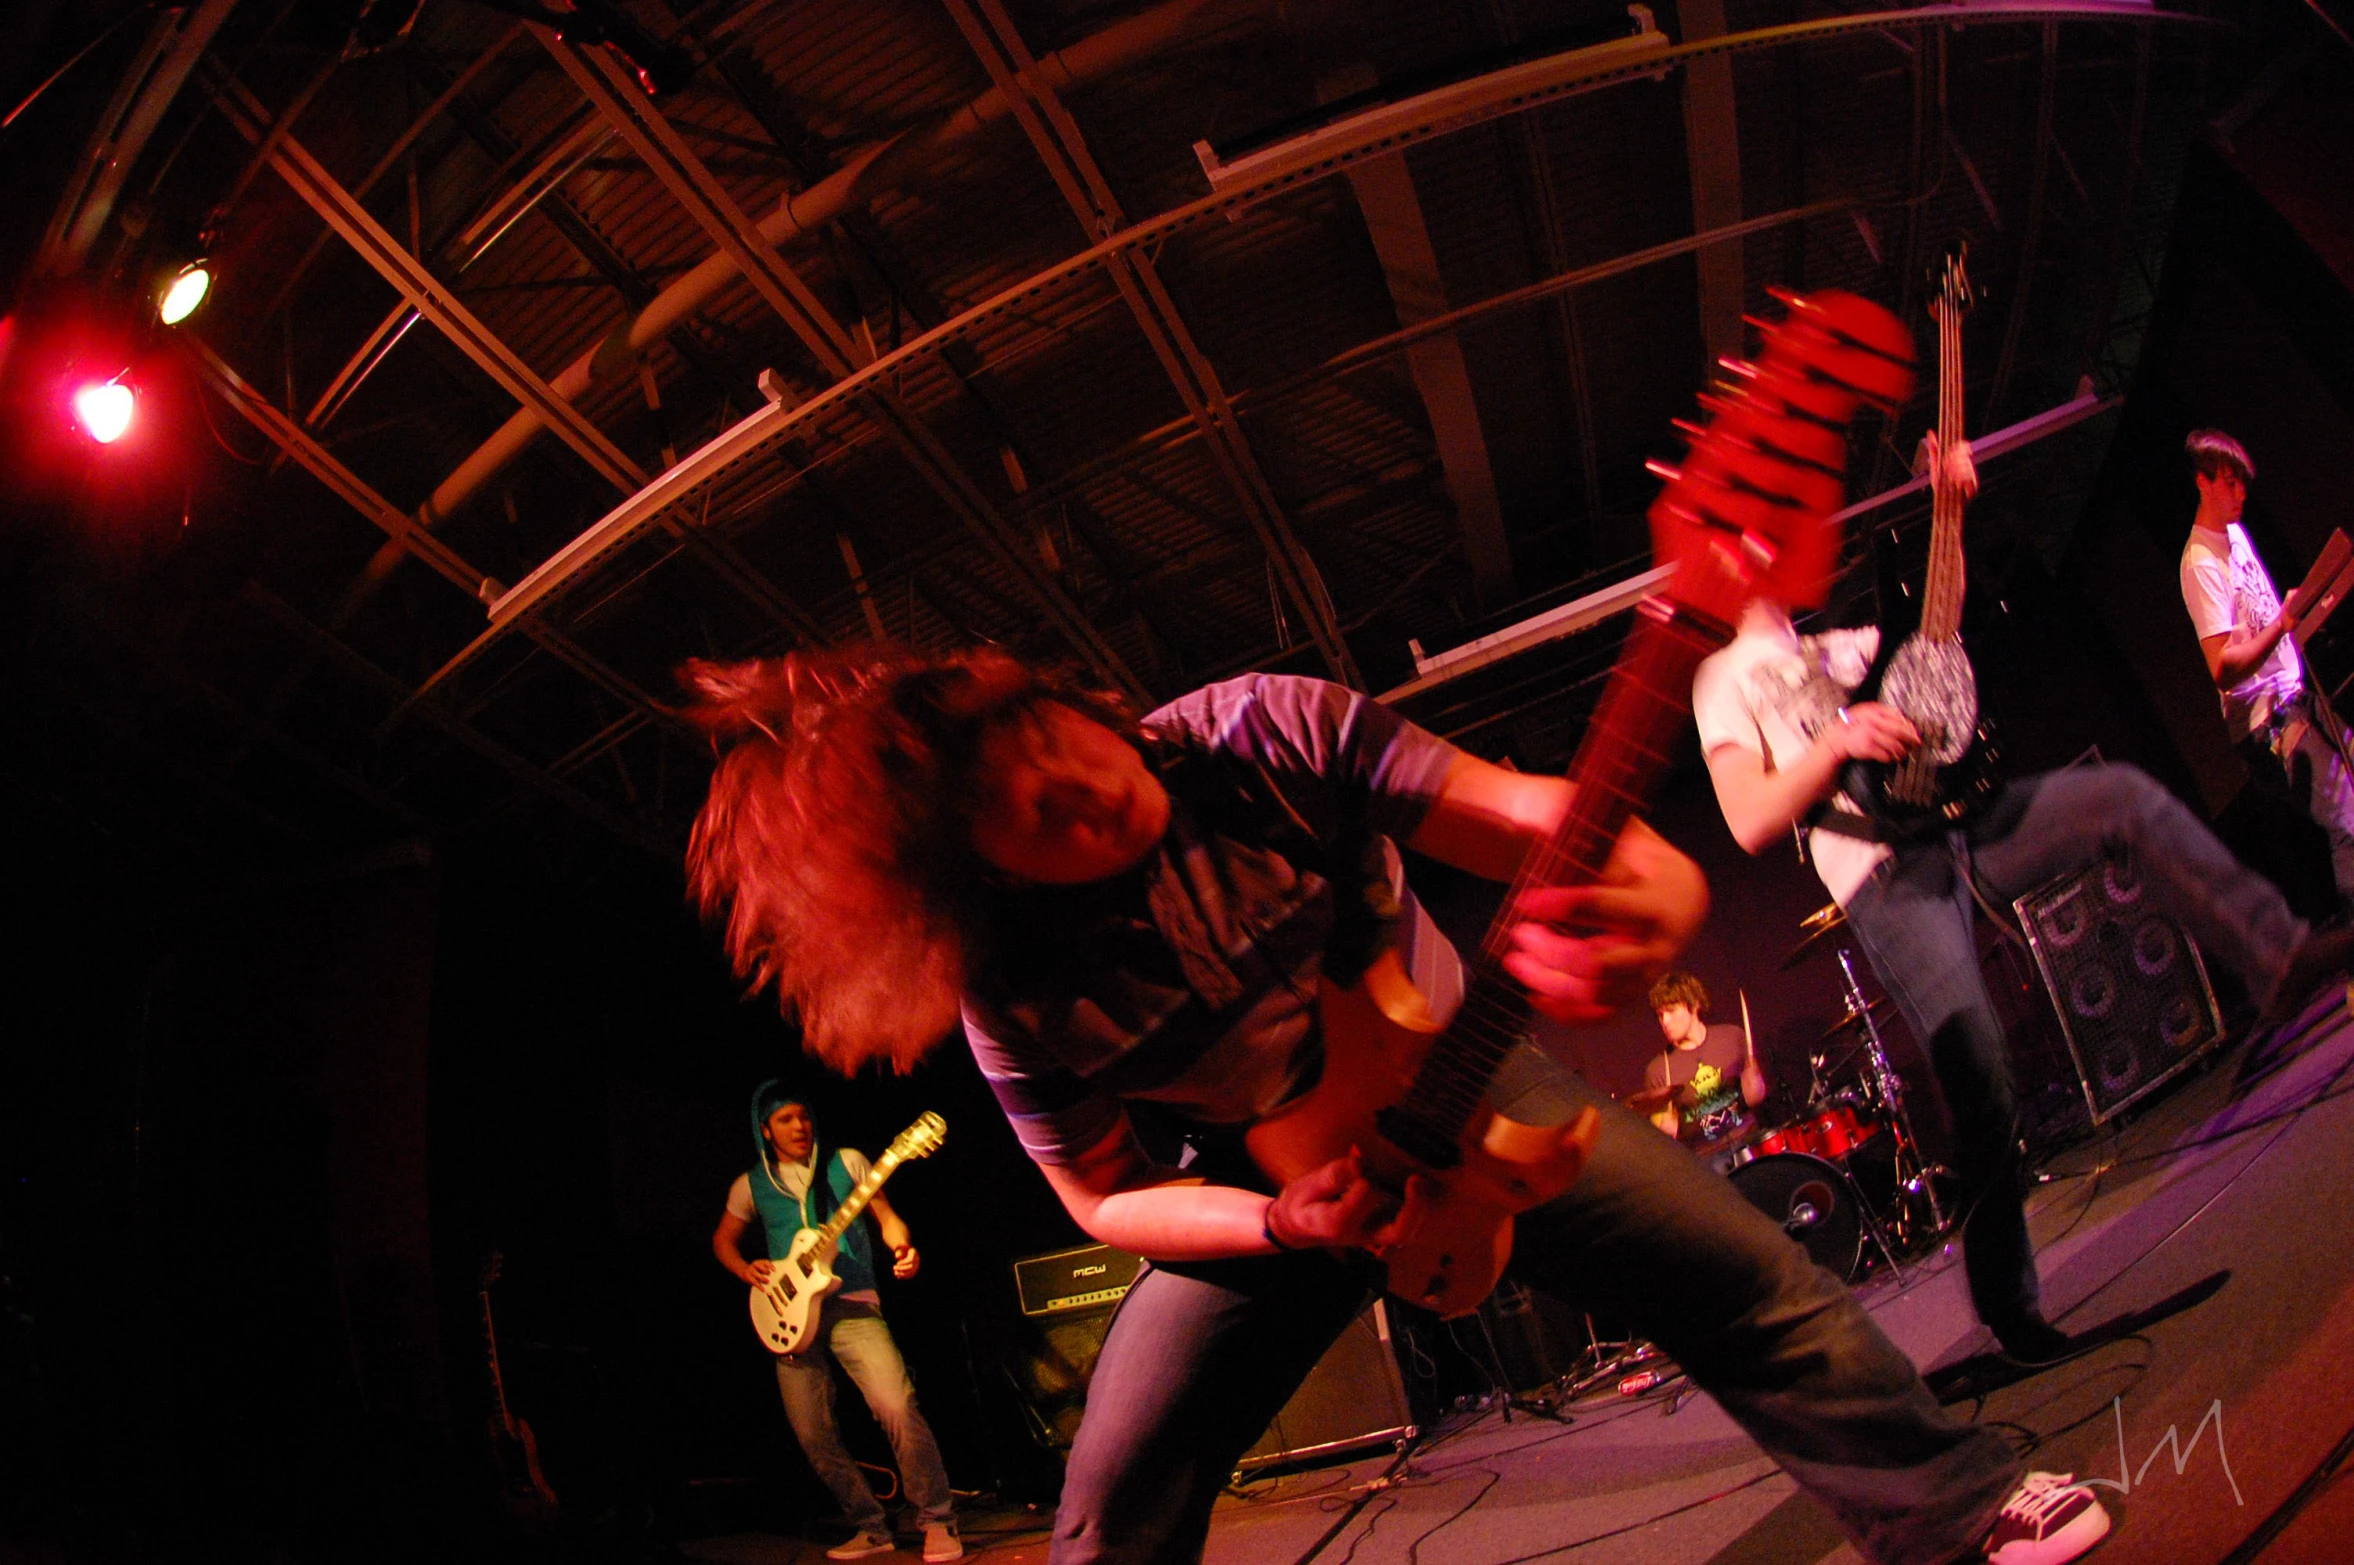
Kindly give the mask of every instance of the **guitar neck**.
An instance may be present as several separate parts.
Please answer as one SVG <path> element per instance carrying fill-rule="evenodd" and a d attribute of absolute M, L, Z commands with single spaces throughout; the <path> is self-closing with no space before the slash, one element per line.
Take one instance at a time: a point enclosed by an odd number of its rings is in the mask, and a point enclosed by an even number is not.
<path fill-rule="evenodd" d="M 839 1239 L 862 1212 L 902 1160 L 897 1153 L 887 1150 L 873 1164 L 868 1175 L 845 1197 L 835 1211 L 818 1230 L 822 1242 L 830 1243 Z M 817 1171 L 812 1170 L 812 1178 L 821 1177 Z"/>
<path fill-rule="evenodd" d="M 1941 459 L 1931 468 L 1932 538 L 1919 634 L 1933 641 L 1949 641 L 1958 637 L 1966 585 L 1962 540 L 1965 497 L 1943 479 L 1943 453 L 1958 449 L 1964 438 L 1964 402 L 1960 328 L 1961 312 L 1950 295 L 1935 308 L 1939 323 L 1939 357 L 1938 436 Z"/>
<path fill-rule="evenodd" d="M 1437 1136 L 1453 1137 L 1470 1120 L 1498 1066 L 1525 1034 L 1529 1008 L 1524 991 L 1502 968 L 1522 897 L 1533 888 L 1597 881 L 1623 828 L 1669 764 L 1689 703 L 1692 678 L 1702 660 L 1731 637 L 1729 629 L 1677 611 L 1657 598 L 1645 601 L 1569 773 L 1574 790 L 1569 810 L 1548 841 L 1529 853 L 1482 945 L 1456 1019 L 1427 1053 L 1411 1096 L 1412 1115 Z"/>

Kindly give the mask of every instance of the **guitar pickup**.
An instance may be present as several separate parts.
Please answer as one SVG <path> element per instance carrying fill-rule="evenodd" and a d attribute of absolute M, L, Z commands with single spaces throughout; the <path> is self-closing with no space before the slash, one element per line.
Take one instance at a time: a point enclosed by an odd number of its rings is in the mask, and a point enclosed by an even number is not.
<path fill-rule="evenodd" d="M 1377 1112 L 1374 1125 L 1381 1135 L 1413 1159 L 1434 1170 L 1447 1170 L 1459 1166 L 1462 1154 L 1455 1139 L 1395 1105 Z"/>

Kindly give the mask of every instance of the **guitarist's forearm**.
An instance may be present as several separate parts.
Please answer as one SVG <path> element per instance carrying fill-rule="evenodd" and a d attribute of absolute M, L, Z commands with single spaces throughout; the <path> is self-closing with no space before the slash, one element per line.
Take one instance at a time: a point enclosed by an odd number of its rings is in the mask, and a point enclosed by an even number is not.
<path fill-rule="evenodd" d="M 1735 746 L 1720 746 L 1707 759 L 1723 815 L 1736 841 L 1750 854 L 1761 853 L 1782 839 L 1783 834 L 1832 792 L 1846 755 L 1826 737 L 1817 741 L 1790 764 L 1767 773 L 1758 754 Z"/>
<path fill-rule="evenodd" d="M 1154 1261 L 1198 1261 L 1270 1253 L 1274 1248 L 1265 1235 L 1267 1196 L 1236 1187 L 1189 1184 L 1171 1184 L 1118 1192 L 1096 1200 L 1088 1212 L 1072 1211 L 1082 1227 L 1096 1240 Z"/>

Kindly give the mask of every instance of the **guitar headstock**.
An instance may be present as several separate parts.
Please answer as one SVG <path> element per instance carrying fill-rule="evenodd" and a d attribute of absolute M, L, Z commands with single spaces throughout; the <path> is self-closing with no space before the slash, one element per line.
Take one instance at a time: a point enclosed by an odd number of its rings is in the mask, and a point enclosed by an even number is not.
<path fill-rule="evenodd" d="M 1762 343 L 1754 361 L 1725 361 L 1733 380 L 1701 399 L 1710 417 L 1706 426 L 1681 425 L 1692 446 L 1681 468 L 1651 464 L 1669 482 L 1650 510 L 1656 561 L 1679 567 L 1664 591 L 1682 607 L 1727 625 L 1736 623 L 1750 598 L 1765 595 L 1792 607 L 1813 607 L 1824 600 L 1836 568 L 1840 539 L 1829 518 L 1845 498 L 1846 422 L 1867 402 L 1892 413 L 1911 394 L 1914 354 L 1909 332 L 1885 309 L 1856 295 L 1833 291 L 1805 296 L 1775 291 L 1787 312 L 1780 321 L 1757 321 Z"/>
<path fill-rule="evenodd" d="M 1975 307 L 1975 296 L 1965 268 L 1969 246 L 1966 238 L 1957 238 L 1946 252 L 1935 279 L 1938 295 L 1931 307 L 1933 313 L 1941 313 L 1947 318 L 1957 320 Z"/>
<path fill-rule="evenodd" d="M 938 1113 L 927 1111 L 890 1143 L 889 1153 L 900 1161 L 926 1157 L 939 1148 L 945 1139 L 946 1122 Z"/>

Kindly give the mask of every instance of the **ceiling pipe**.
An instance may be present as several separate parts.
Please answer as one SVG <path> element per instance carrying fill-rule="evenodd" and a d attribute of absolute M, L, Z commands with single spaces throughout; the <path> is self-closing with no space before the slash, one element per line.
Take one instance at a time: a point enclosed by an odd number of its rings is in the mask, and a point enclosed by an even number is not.
<path fill-rule="evenodd" d="M 1013 107 L 995 87 L 945 116 L 857 150 L 827 179 L 787 197 L 755 226 L 771 248 L 812 232 L 908 181 L 947 152 L 1012 117 Z M 1237 16 L 1267 10 L 1266 0 L 1171 0 L 1038 60 L 1042 76 L 1058 90 L 1078 88 L 1165 52 L 1172 43 L 1206 43 Z M 736 257 L 722 248 L 673 281 L 631 319 L 551 379 L 550 388 L 566 401 L 576 401 L 594 387 L 632 372 L 641 354 L 742 275 Z M 521 408 L 436 487 L 419 512 L 428 528 L 458 511 L 528 447 L 545 426 L 536 412 Z"/>

